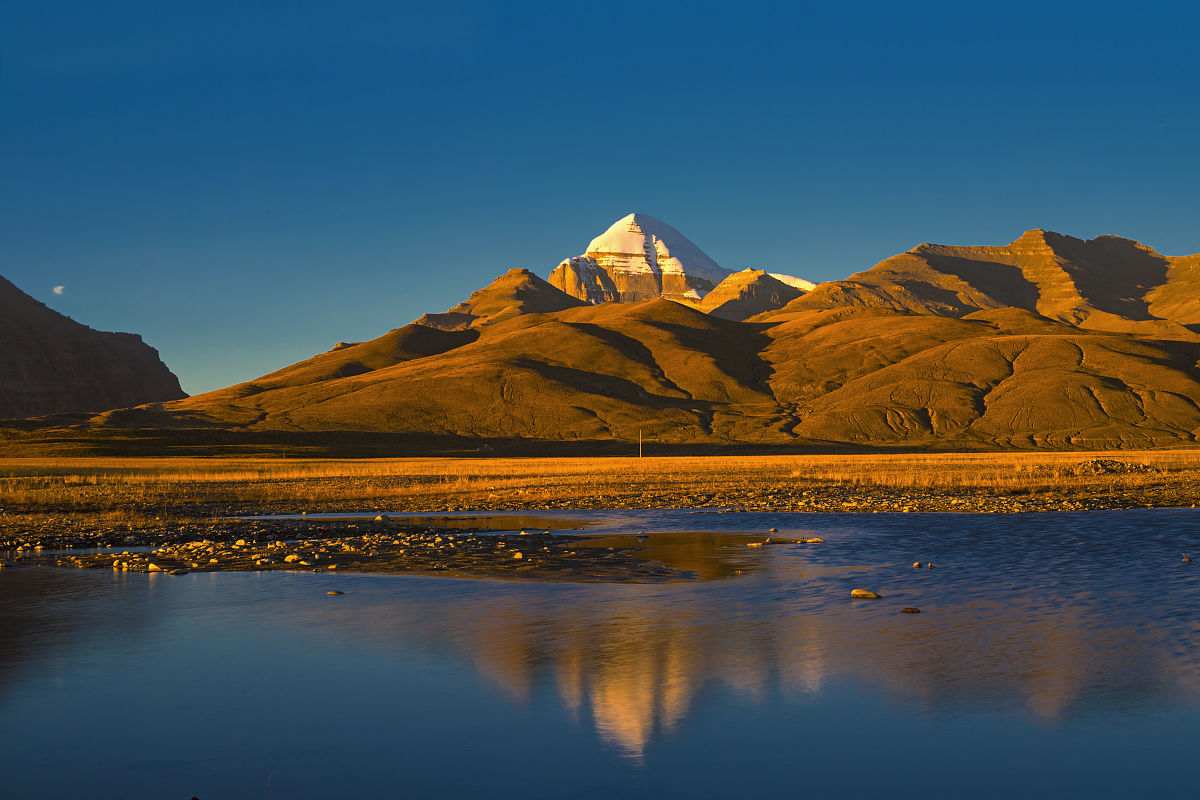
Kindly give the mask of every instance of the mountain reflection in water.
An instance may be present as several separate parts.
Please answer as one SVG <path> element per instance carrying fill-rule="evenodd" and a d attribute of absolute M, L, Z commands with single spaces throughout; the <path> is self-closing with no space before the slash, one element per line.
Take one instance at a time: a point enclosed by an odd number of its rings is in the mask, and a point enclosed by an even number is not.
<path fill-rule="evenodd" d="M 397 642 L 423 641 L 428 648 L 462 653 L 515 703 L 533 703 L 539 685 L 551 685 L 574 718 L 593 723 L 604 740 L 639 758 L 649 741 L 678 727 L 703 691 L 721 689 L 750 703 L 820 691 L 828 680 L 872 685 L 894 700 L 929 710 L 1021 710 L 1031 718 L 1050 723 L 1072 713 L 1195 704 L 1200 697 L 1197 654 L 1178 632 L 1114 617 L 1113 609 L 1084 596 L 1055 602 L 1033 592 L 995 597 L 963 595 L 924 602 L 920 615 L 897 613 L 915 598 L 915 589 L 897 589 L 880 601 L 850 601 L 846 587 L 829 603 L 814 597 L 810 584 L 853 586 L 853 570 L 821 571 L 776 551 L 763 557 L 780 561 L 758 574 L 723 585 L 541 587 L 542 591 L 510 586 L 487 598 L 473 592 L 441 599 L 436 606 L 406 607 L 401 616 L 388 604 L 356 610 L 329 622 L 345 630 L 362 624 L 378 637 L 384 624 Z"/>
<path fill-rule="evenodd" d="M 633 523 L 652 532 L 645 546 L 669 563 L 715 580 L 654 584 L 557 584 L 370 575 L 215 574 L 174 577 L 35 570 L 0 573 L 4 629 L 0 637 L 0 725 L 22 724 L 6 715 L 46 668 L 66 673 L 106 648 L 151 655 L 184 639 L 232 668 L 210 686 L 194 686 L 193 718 L 204 715 L 210 690 L 261 695 L 264 686 L 303 680 L 307 664 L 281 655 L 300 647 L 347 685 L 358 683 L 394 700 L 418 729 L 422 718 L 407 686 L 379 683 L 368 665 L 381 660 L 407 675 L 412 664 L 428 664 L 478 706 L 498 691 L 504 705 L 542 719 L 536 731 L 517 728 L 513 735 L 551 741 L 592 730 L 606 750 L 637 764 L 653 764 L 656 748 L 682 736 L 731 745 L 723 730 L 737 709 L 797 709 L 786 735 L 807 736 L 804 707 L 852 694 L 859 702 L 948 722 L 965 715 L 976 732 L 1006 721 L 1031 731 L 1091 720 L 1139 731 L 1146 716 L 1200 707 L 1199 574 L 1179 557 L 1200 538 L 1195 511 L 1160 511 L 1036 516 L 949 516 L 687 515 L 681 512 L 645 512 Z M 745 531 L 819 532 L 826 544 L 747 548 Z M 861 586 L 881 592 L 883 600 L 853 601 L 848 591 Z M 311 725 L 320 730 L 325 700 L 317 696 Z M 436 745 L 415 737 L 402 745 L 419 753 Z M 252 652 L 256 670 L 235 669 Z M 912 569 L 916 560 L 935 562 L 935 569 Z M 707 533 L 668 534 L 687 525 Z M 328 599 L 323 592 L 336 588 L 346 595 Z"/>

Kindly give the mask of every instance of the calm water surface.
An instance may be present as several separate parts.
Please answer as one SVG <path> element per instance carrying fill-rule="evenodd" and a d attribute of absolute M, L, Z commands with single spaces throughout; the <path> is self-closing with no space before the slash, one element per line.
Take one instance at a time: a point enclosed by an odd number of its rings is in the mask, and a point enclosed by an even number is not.
<path fill-rule="evenodd" d="M 0 570 L 0 764 L 4 797 L 59 798 L 614 797 L 877 796 L 895 797 L 1196 796 L 1199 783 L 1192 771 L 1200 728 L 1200 517 L 1192 509 L 1047 515 L 844 515 L 663 512 L 571 513 L 601 533 L 647 531 L 662 558 L 714 580 L 654 585 L 585 585 L 344 574 L 226 573 L 171 576 L 28 568 Z M 715 532 L 766 531 L 820 534 L 826 545 L 752 548 Z M 850 601 L 856 586 L 877 590 L 884 600 Z M 1180 562 L 1190 548 L 1198 562 Z"/>

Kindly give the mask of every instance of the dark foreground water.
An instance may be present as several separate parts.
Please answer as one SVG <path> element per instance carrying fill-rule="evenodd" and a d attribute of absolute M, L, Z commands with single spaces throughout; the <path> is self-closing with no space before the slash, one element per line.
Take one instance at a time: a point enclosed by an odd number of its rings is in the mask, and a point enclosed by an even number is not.
<path fill-rule="evenodd" d="M 154 575 L 26 568 L 0 570 L 0 796 L 15 798 L 85 798 L 752 797 L 1157 797 L 1197 795 L 1196 754 L 1200 738 L 1200 512 L 1188 510 L 1016 516 L 622 513 L 608 517 L 607 529 L 698 533 L 661 538 L 663 557 L 715 580 L 660 585 L 583 585 L 302 573 Z M 703 532 L 766 530 L 820 534 L 826 545 L 753 548 Z M 850 601 L 849 591 L 860 586 L 886 595 L 881 601 Z M 1191 547 L 1197 562 L 1180 562 Z"/>

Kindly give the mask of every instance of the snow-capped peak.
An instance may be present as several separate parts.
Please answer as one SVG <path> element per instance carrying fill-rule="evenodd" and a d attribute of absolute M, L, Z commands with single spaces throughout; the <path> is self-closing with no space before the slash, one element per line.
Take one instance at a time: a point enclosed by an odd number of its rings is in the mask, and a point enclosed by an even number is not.
<path fill-rule="evenodd" d="M 660 220 L 642 213 L 632 213 L 618 220 L 587 246 L 586 255 L 599 262 L 606 261 L 616 268 L 628 272 L 644 272 L 695 276 L 716 284 L 731 272 L 721 267 L 675 228 Z"/>

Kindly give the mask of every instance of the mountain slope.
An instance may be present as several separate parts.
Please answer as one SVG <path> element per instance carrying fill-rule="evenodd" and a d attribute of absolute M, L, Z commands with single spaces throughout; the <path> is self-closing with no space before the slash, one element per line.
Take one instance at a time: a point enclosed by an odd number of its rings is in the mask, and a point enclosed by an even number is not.
<path fill-rule="evenodd" d="M 485 288 L 473 292 L 469 298 L 443 313 L 425 314 L 415 322 L 419 325 L 446 330 L 462 330 L 524 314 L 558 311 L 583 305 L 582 301 L 565 294 L 528 270 L 515 268 L 500 276 Z"/>
<path fill-rule="evenodd" d="M 771 383 L 781 404 L 794 404 L 797 421 L 793 434 L 847 442 L 1033 448 L 1141 447 L 1192 441 L 1200 430 L 1200 372 L 1195 365 L 1200 349 L 1193 343 L 1142 340 L 1133 336 L 1082 331 L 1008 309 L 972 313 L 959 319 L 873 310 L 815 312 L 777 326 L 792 328 L 793 336 L 776 329 L 773 345 L 763 356 L 779 368 Z"/>
<path fill-rule="evenodd" d="M 721 318 L 742 321 L 760 314 L 782 308 L 803 294 L 801 290 L 793 287 L 760 270 L 744 270 L 730 275 L 705 296 L 696 307 L 705 312 Z"/>
<path fill-rule="evenodd" d="M 548 314 L 519 316 L 481 328 L 477 340 L 437 355 L 414 358 L 368 372 L 300 383 L 292 378 L 299 374 L 315 379 L 312 360 L 256 381 L 150 409 L 136 409 L 105 417 L 106 425 L 188 426 L 200 418 L 216 425 L 261 430 L 355 430 L 451 432 L 471 436 L 563 439 L 636 436 L 639 428 L 673 435 L 730 426 L 728 420 L 713 421 L 727 407 L 750 408 L 773 405 L 764 380 L 769 370 L 755 357 L 764 340 L 760 333 L 663 300 L 644 303 L 577 308 Z M 342 356 L 350 347 L 324 356 Z"/>
<path fill-rule="evenodd" d="M 36 301 L 8 281 L 0 277 L 0 418 L 20 418 L 72 411 L 96 411 L 185 397 L 177 379 L 162 362 L 155 351 L 134 334 L 100 332 L 86 327 Z"/>

